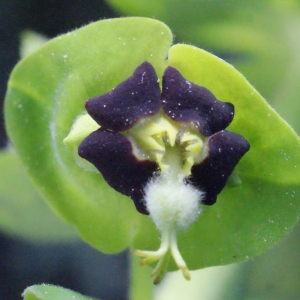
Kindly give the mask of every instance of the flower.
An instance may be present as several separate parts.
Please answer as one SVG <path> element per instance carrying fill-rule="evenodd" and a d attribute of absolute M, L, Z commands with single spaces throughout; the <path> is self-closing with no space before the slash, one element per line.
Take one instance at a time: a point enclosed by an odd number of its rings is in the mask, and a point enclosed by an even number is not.
<path fill-rule="evenodd" d="M 148 62 L 144 62 L 134 71 L 133 75 L 106 94 L 90 99 L 86 103 L 86 111 L 100 125 L 99 129 L 93 132 L 83 140 L 78 149 L 79 155 L 94 165 L 100 172 L 108 184 L 117 191 L 128 196 L 133 200 L 137 210 L 143 214 L 149 214 L 156 226 L 162 233 L 161 247 L 156 251 L 136 251 L 137 255 L 143 257 L 142 265 L 159 261 L 152 274 L 156 283 L 160 282 L 166 270 L 168 253 L 170 251 L 173 258 L 186 279 L 190 278 L 188 269 L 177 247 L 176 232 L 187 227 L 197 219 L 201 211 L 201 205 L 211 205 L 215 203 L 218 195 L 222 190 L 238 162 L 249 149 L 249 143 L 240 135 L 224 130 L 233 121 L 234 109 L 233 104 L 219 101 L 208 89 L 189 82 L 172 66 L 167 67 L 162 78 L 162 92 L 160 91 L 159 82 L 154 67 Z"/>

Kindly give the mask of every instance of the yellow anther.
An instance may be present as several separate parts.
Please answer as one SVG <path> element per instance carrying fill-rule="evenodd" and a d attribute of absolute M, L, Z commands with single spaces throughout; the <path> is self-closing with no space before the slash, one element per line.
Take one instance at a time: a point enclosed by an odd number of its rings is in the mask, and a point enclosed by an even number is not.
<path fill-rule="evenodd" d="M 162 145 L 155 139 L 151 136 L 150 136 L 144 135 L 146 136 L 136 136 L 135 138 L 135 142 L 139 145 L 141 145 L 143 149 L 147 149 L 157 151 L 164 151 L 165 149 L 164 145 Z"/>
<path fill-rule="evenodd" d="M 203 144 L 203 142 L 201 138 L 195 133 L 191 131 L 186 131 L 188 132 L 185 132 L 181 139 L 181 143 L 188 143 L 188 144 L 185 149 L 193 154 L 194 157 L 196 157 L 200 154 Z"/>
<path fill-rule="evenodd" d="M 160 127 L 160 132 L 167 132 L 168 137 L 170 145 L 173 146 L 175 145 L 175 142 L 178 131 L 178 128 L 177 128 L 173 125 L 165 118 L 161 118 L 157 121 L 156 125 L 159 125 Z"/>
<path fill-rule="evenodd" d="M 160 133 L 158 134 L 152 135 L 152 138 L 159 144 L 164 148 L 165 148 L 164 142 L 163 142 L 162 138 L 162 134 Z"/>
<path fill-rule="evenodd" d="M 180 124 L 177 124 L 166 116 L 162 114 L 157 117 L 152 119 L 142 121 L 125 133 L 127 135 L 133 140 L 134 144 L 140 151 L 136 151 L 137 155 L 144 154 L 148 156 L 152 160 L 156 161 L 162 172 L 168 168 L 176 168 L 182 172 L 185 176 L 189 176 L 191 173 L 191 169 L 195 161 L 201 152 L 203 144 L 201 137 L 197 132 L 190 128 L 182 128 Z"/>
<path fill-rule="evenodd" d="M 198 139 L 198 140 L 193 143 L 192 143 L 185 148 L 187 152 L 188 151 L 191 152 L 195 158 L 196 157 L 199 156 L 200 153 L 202 149 L 203 143 L 201 139 Z"/>
<path fill-rule="evenodd" d="M 187 131 L 185 131 L 181 138 L 181 143 L 192 140 L 198 137 L 197 136 L 194 132 L 193 132 L 189 130 Z"/>
<path fill-rule="evenodd" d="M 194 163 L 194 158 L 192 156 L 188 156 L 190 157 L 187 157 L 182 167 L 183 174 L 186 176 L 189 176 L 191 173 L 191 169 Z"/>
<path fill-rule="evenodd" d="M 162 171 L 166 170 L 168 168 L 168 164 L 167 166 L 163 161 L 164 154 L 157 153 L 155 154 L 156 160 L 157 164 L 158 162 L 159 167 L 161 170 Z"/>
<path fill-rule="evenodd" d="M 134 134 L 134 132 L 143 133 L 143 134 L 148 136 L 152 136 L 156 134 L 160 134 L 162 130 L 161 126 L 157 122 L 151 121 L 149 122 L 137 127 L 136 130 L 134 127 L 132 131 Z"/>

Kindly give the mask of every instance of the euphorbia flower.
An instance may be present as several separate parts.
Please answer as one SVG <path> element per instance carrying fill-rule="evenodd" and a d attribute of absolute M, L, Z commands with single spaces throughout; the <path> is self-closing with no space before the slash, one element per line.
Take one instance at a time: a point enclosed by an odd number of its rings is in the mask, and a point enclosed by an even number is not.
<path fill-rule="evenodd" d="M 249 143 L 240 135 L 224 130 L 233 121 L 234 109 L 232 104 L 219 101 L 208 89 L 189 82 L 173 67 L 167 67 L 162 78 L 162 92 L 160 91 L 159 82 L 155 70 L 149 62 L 143 62 L 135 71 L 132 76 L 108 93 L 88 100 L 86 104 L 87 112 L 101 127 L 85 138 L 79 147 L 79 155 L 95 165 L 109 185 L 117 191 L 130 197 L 140 213 L 150 215 L 158 229 L 162 232 L 161 247 L 156 251 L 136 251 L 137 255 L 143 257 L 142 264 L 145 265 L 159 260 L 153 274 L 155 284 L 161 281 L 166 269 L 167 257 L 169 251 L 186 279 L 190 278 L 188 269 L 177 247 L 176 232 L 187 227 L 196 220 L 201 211 L 200 205 L 213 205 L 216 201 L 217 195 L 221 192 L 239 160 L 249 149 Z"/>

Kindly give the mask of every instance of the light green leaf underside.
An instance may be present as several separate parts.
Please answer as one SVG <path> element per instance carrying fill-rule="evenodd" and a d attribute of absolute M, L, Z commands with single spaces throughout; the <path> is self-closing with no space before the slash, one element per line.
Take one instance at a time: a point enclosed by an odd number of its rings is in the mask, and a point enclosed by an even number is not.
<path fill-rule="evenodd" d="M 107 252 L 117 252 L 132 244 L 134 248 L 154 250 L 159 246 L 159 236 L 150 218 L 137 213 L 131 200 L 111 190 L 98 174 L 86 172 L 79 168 L 64 147 L 62 141 L 67 135 L 75 119 L 83 110 L 85 99 L 106 92 L 131 75 L 134 69 L 144 60 L 150 61 L 156 68 L 159 78 L 167 64 L 174 66 L 189 80 L 209 88 L 220 100 L 232 102 L 235 106 L 235 118 L 229 129 L 242 135 L 250 141 L 251 149 L 242 160 L 236 170 L 243 183 L 234 189 L 226 188 L 212 207 L 205 207 L 203 215 L 186 231 L 179 234 L 179 248 L 190 269 L 235 262 L 259 254 L 282 238 L 295 224 L 299 218 L 300 166 L 299 139 L 291 129 L 266 103 L 248 82 L 232 67 L 223 61 L 195 47 L 184 45 L 175 45 L 169 50 L 168 61 L 165 60 L 172 38 L 170 31 L 164 24 L 153 20 L 140 18 L 127 18 L 98 22 L 53 40 L 18 65 L 11 76 L 6 102 L 6 117 L 8 130 L 11 138 L 33 178 L 50 204 L 66 219 L 77 226 L 83 238 L 98 249 Z"/>
<path fill-rule="evenodd" d="M 79 238 L 74 228 L 69 226 L 58 217 L 46 204 L 38 193 L 28 177 L 20 160 L 16 154 L 11 151 L 6 151 L 2 150 L 0 154 L 0 231 L 12 236 L 18 237 L 40 242 L 69 242 Z"/>
<path fill-rule="evenodd" d="M 50 285 L 42 284 L 44 285 L 34 285 L 26 289 L 23 294 L 24 300 L 97 300 L 97 299 L 85 296 L 82 295 L 78 293 L 61 287 Z"/>

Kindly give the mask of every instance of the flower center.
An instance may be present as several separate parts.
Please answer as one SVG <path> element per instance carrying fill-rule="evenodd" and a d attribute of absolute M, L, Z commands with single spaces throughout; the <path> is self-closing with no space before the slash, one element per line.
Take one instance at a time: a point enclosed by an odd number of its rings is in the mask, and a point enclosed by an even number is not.
<path fill-rule="evenodd" d="M 180 124 L 173 121 L 163 113 L 159 113 L 154 117 L 147 120 L 142 120 L 132 128 L 124 133 L 132 142 L 134 149 L 134 153 L 138 159 L 149 159 L 156 162 L 162 172 L 168 169 L 173 168 L 173 173 L 185 175 L 185 177 L 191 175 L 191 169 L 194 163 L 200 160 L 204 137 L 203 137 L 193 129 L 191 125 L 185 124 Z"/>

